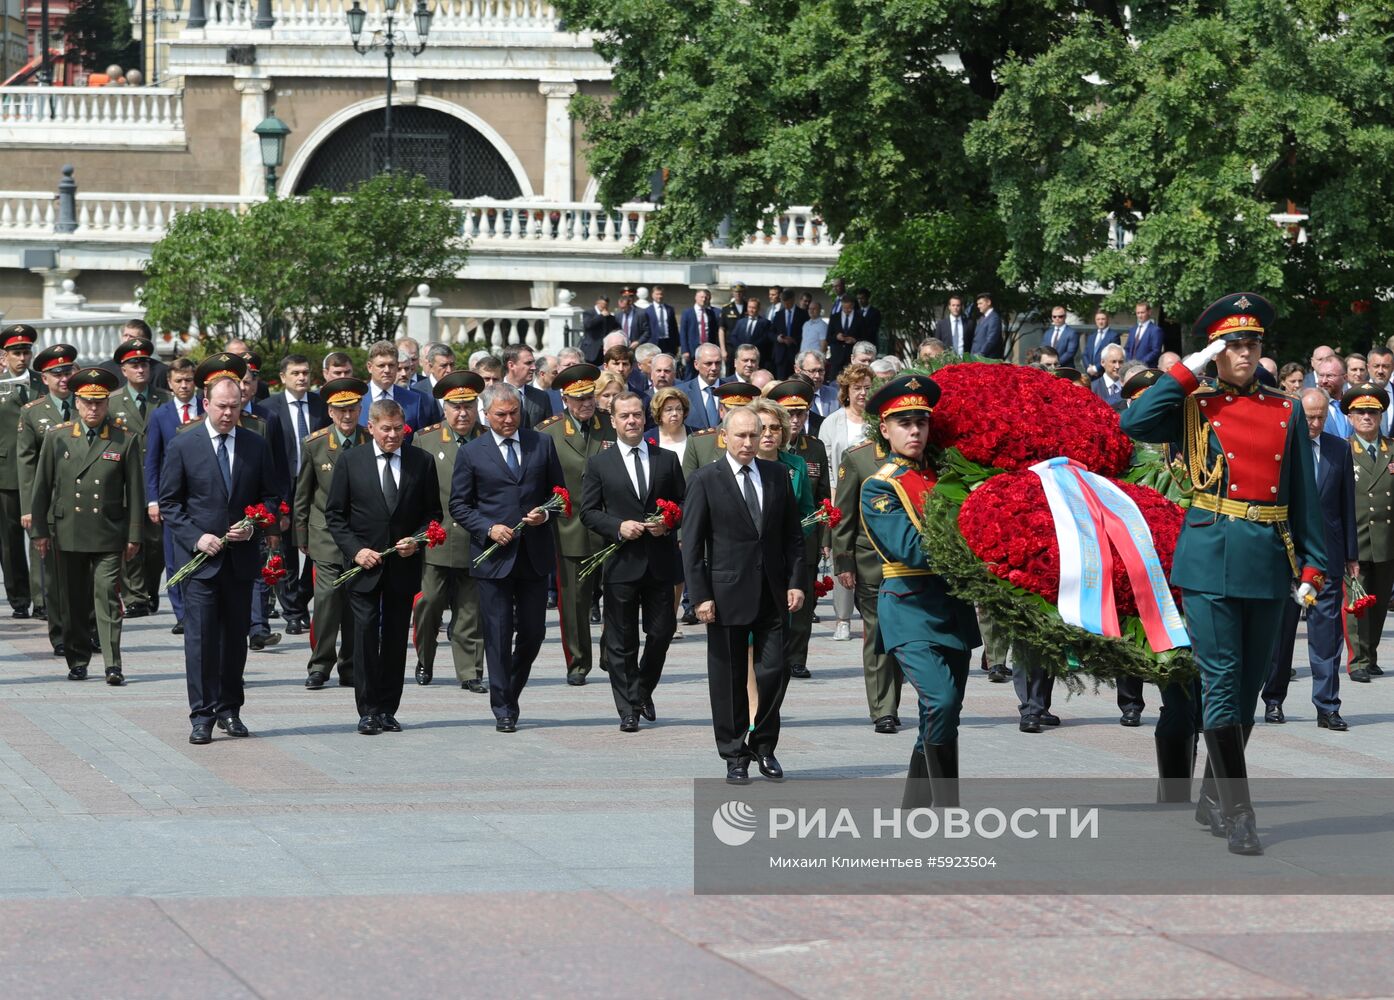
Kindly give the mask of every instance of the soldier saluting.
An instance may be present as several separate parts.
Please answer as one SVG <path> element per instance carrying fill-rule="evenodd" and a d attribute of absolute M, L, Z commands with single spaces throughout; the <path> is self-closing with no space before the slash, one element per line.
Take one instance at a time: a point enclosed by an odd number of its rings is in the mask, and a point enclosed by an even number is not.
<path fill-rule="evenodd" d="M 120 598 L 122 565 L 138 556 L 145 518 L 143 465 L 139 437 L 109 417 L 109 395 L 118 388 L 118 378 L 102 368 L 85 369 L 68 379 L 79 419 L 58 424 L 44 439 L 33 481 L 32 531 L 36 546 L 45 557 L 56 547 L 55 562 L 63 585 L 63 639 L 70 680 L 85 680 L 93 651 L 87 622 L 95 609 L 108 685 L 124 685 L 120 644 L 122 615 Z"/>
<path fill-rule="evenodd" d="M 1187 629 L 1201 678 L 1204 732 L 1208 756 L 1197 816 L 1237 854 L 1262 854 L 1247 779 L 1245 745 L 1278 635 L 1283 605 L 1296 581 L 1296 600 L 1309 603 L 1325 585 L 1325 539 L 1310 446 L 1305 439 L 1304 421 L 1294 400 L 1255 381 L 1263 335 L 1275 318 L 1271 304 L 1254 292 L 1227 295 L 1206 309 L 1194 329 L 1209 345 L 1177 364 L 1122 414 L 1122 430 L 1147 443 L 1178 442 L 1195 491 L 1177 544 L 1170 583 L 1182 591 Z M 1219 379 L 1202 383 L 1199 376 L 1213 359 Z"/>

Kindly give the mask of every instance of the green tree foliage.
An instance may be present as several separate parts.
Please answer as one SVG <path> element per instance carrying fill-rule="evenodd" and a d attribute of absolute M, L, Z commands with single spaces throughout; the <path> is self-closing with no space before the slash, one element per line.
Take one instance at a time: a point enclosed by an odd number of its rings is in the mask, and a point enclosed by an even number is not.
<path fill-rule="evenodd" d="M 421 282 L 439 286 L 452 279 L 467 258 L 458 216 L 445 193 L 432 190 L 421 177 L 383 174 L 364 183 L 342 197 L 320 189 L 303 198 L 261 201 L 240 215 L 212 209 L 179 216 L 155 247 L 145 270 L 144 302 L 151 325 L 169 328 L 196 326 L 267 342 L 275 340 L 361 344 L 394 336 L 413 288 Z"/>
<path fill-rule="evenodd" d="M 127 69 L 140 66 L 140 45 L 132 38 L 130 6 L 123 0 L 76 0 L 63 23 L 63 33 L 69 49 L 78 53 L 83 67 L 90 72 L 104 72 L 108 66 L 115 64 Z"/>

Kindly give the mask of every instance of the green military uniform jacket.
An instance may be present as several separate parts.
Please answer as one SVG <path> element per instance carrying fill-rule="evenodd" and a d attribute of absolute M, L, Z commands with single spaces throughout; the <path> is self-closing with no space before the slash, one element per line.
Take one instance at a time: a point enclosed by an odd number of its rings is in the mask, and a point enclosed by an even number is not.
<path fill-rule="evenodd" d="M 20 422 L 17 433 L 18 480 L 21 516 L 32 514 L 32 498 L 34 477 L 40 455 L 41 446 L 46 435 L 60 424 L 64 423 L 61 410 L 54 404 L 51 396 L 47 394 L 30 402 L 22 408 Z M 75 414 L 75 404 L 70 401 L 70 406 Z"/>
<path fill-rule="evenodd" d="M 716 460 L 725 452 L 725 444 L 724 433 L 718 428 L 709 428 L 690 433 L 687 438 L 682 465 L 685 482 L 699 468 Z"/>
<path fill-rule="evenodd" d="M 312 560 L 319 563 L 340 564 L 345 558 L 326 525 L 324 509 L 335 465 L 345 449 L 339 446 L 339 431 L 332 426 L 311 433 L 302 444 L 300 471 L 296 480 L 293 510 L 293 536 L 297 547 L 304 546 Z M 348 439 L 354 447 L 368 444 L 372 438 L 364 427 L 354 426 Z"/>
<path fill-rule="evenodd" d="M 1324 579 L 1327 564 L 1323 522 L 1305 420 L 1298 400 L 1253 381 L 1241 388 L 1223 383 L 1202 383 L 1179 363 L 1130 404 L 1121 415 L 1122 431 L 1139 440 L 1156 443 L 1181 442 L 1183 459 L 1188 465 L 1203 462 L 1207 473 L 1219 466 L 1218 480 L 1207 485 L 1197 484 L 1176 548 L 1170 582 L 1183 590 L 1223 597 L 1271 600 L 1288 597 L 1294 572 L 1306 583 Z M 1293 548 L 1291 558 L 1280 526 L 1204 509 L 1197 505 L 1202 492 L 1243 504 L 1288 506 L 1287 525 Z"/>
<path fill-rule="evenodd" d="M 839 526 L 833 530 L 831 544 L 834 573 L 854 572 L 860 584 L 878 587 L 882 580 L 882 562 L 865 529 L 861 511 L 861 493 L 864 482 L 873 476 L 886 463 L 887 453 L 879 444 L 868 441 L 845 450 L 839 470 L 835 504 L 843 513 Z"/>
<path fill-rule="evenodd" d="M 34 474 L 32 504 L 34 538 L 53 537 L 60 549 L 73 552 L 116 552 L 141 541 L 145 515 L 144 469 L 140 439 L 108 417 L 100 426 L 92 442 L 87 440 L 87 428 L 79 421 L 57 424 L 45 438 Z"/>
<path fill-rule="evenodd" d="M 802 432 L 792 440 L 787 450 L 792 454 L 804 459 L 815 508 L 824 500 L 831 500 L 830 480 L 826 447 L 819 438 Z M 815 553 L 824 545 L 829 544 L 829 536 L 825 528 L 808 534 L 811 540 L 810 551 Z M 815 570 L 819 560 L 814 558 L 810 566 Z"/>
<path fill-rule="evenodd" d="M 1368 562 L 1384 562 L 1394 560 L 1394 470 L 1389 466 L 1394 455 L 1389 440 L 1381 435 L 1378 439 L 1375 459 L 1370 457 L 1363 441 L 1353 434 L 1350 439 L 1354 463 L 1354 490 L 1359 559 Z"/>
<path fill-rule="evenodd" d="M 932 472 L 924 473 L 910 461 L 895 454 L 862 485 L 860 509 L 868 538 L 884 564 L 878 599 L 878 652 L 891 652 L 908 642 L 923 641 L 943 649 L 970 652 L 982 642 L 973 606 L 950 594 L 943 580 L 929 569 L 921 537 L 921 514 L 924 500 L 934 483 Z"/>
<path fill-rule="evenodd" d="M 442 525 L 447 531 L 447 540 L 436 548 L 425 548 L 425 561 L 429 564 L 467 571 L 472 565 L 469 552 L 470 544 L 468 533 L 448 516 L 452 478 L 457 452 L 461 446 L 453 429 L 445 421 L 415 431 L 412 445 L 426 453 L 435 462 L 440 492 L 441 509 L 444 513 Z M 477 422 L 466 438 L 471 441 L 484 433 L 483 422 Z"/>
<path fill-rule="evenodd" d="M 155 408 L 172 399 L 172 393 L 150 385 L 145 389 L 146 401 L 146 415 L 142 416 L 137 404 L 130 394 L 129 386 L 123 386 L 110 396 L 109 412 L 113 419 L 117 419 L 122 425 L 140 435 L 143 442 L 149 416 Z"/>
<path fill-rule="evenodd" d="M 18 469 L 18 450 L 17 445 L 22 408 L 46 392 L 40 376 L 30 372 L 27 382 L 0 382 L 0 490 L 18 491 L 20 487 Z"/>
<path fill-rule="evenodd" d="M 614 445 L 615 433 L 607 417 L 598 412 L 591 418 L 589 442 L 581 432 L 574 418 L 566 412 L 549 418 L 536 426 L 535 430 L 552 438 L 563 472 L 564 485 L 574 499 L 581 497 L 584 472 L 589 458 Z M 569 558 L 584 558 L 594 554 L 609 543 L 585 527 L 579 516 L 567 518 L 552 517 L 560 554 Z"/>

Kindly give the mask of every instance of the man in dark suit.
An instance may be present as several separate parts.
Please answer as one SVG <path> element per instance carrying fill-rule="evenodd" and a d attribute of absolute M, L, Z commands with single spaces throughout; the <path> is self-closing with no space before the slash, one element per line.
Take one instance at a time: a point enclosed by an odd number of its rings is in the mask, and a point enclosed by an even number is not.
<path fill-rule="evenodd" d="M 695 430 L 716 427 L 720 423 L 719 404 L 712 390 L 729 380 L 721 375 L 722 362 L 720 349 L 714 342 L 698 346 L 693 366 L 696 373 L 695 378 L 677 385 L 687 395 L 691 405 L 687 425 Z"/>
<path fill-rule="evenodd" d="M 972 353 L 987 358 L 1003 358 L 1005 349 L 1004 334 L 1000 315 L 996 312 L 990 292 L 981 292 L 976 299 L 977 317 L 974 328 Z"/>
<path fill-rule="evenodd" d="M 1100 308 L 1094 315 L 1095 327 L 1088 335 L 1081 337 L 1080 350 L 1080 369 L 1088 374 L 1091 379 L 1099 379 L 1103 373 L 1103 350 L 1111 344 L 1119 344 L 1119 334 L 1109 327 L 1110 313 Z"/>
<path fill-rule="evenodd" d="M 653 343 L 664 353 L 677 357 L 679 349 L 679 341 L 677 319 L 673 307 L 664 302 L 664 288 L 660 285 L 654 285 L 651 292 L 651 303 L 645 311 L 647 323 L 647 342 Z"/>
<path fill-rule="evenodd" d="M 759 349 L 760 367 L 768 367 L 773 349 L 772 327 L 770 321 L 761 314 L 761 305 L 756 298 L 752 297 L 746 300 L 746 314 L 736 322 L 730 331 L 724 334 L 724 345 L 729 368 L 734 359 L 739 348 L 748 344 Z"/>
<path fill-rule="evenodd" d="M 871 293 L 868 288 L 859 288 L 856 294 L 857 302 L 857 311 L 863 323 L 862 338 L 877 345 L 878 353 L 883 354 L 890 353 L 890 344 L 882 341 L 881 332 L 881 315 L 878 309 L 870 303 Z"/>
<path fill-rule="evenodd" d="M 1124 351 L 1120 345 L 1114 344 L 1104 348 L 1101 355 L 1102 376 L 1092 383 L 1094 393 L 1116 411 L 1121 412 L 1126 406 L 1126 400 L 1123 394 L 1121 372 L 1124 361 Z"/>
<path fill-rule="evenodd" d="M 203 415 L 203 396 L 197 392 L 195 381 L 195 365 L 186 358 L 177 358 L 171 363 L 168 382 L 174 398 L 151 411 L 147 424 L 144 459 L 148 519 L 155 524 L 161 524 L 163 520 L 159 510 L 159 480 L 166 452 L 178 429 Z M 184 634 L 182 584 L 166 588 L 176 620 L 171 630 L 173 634 Z M 172 544 L 168 525 L 163 525 L 162 536 L 166 576 L 171 578 L 180 567 Z"/>
<path fill-rule="evenodd" d="M 692 374 L 695 356 L 700 345 L 708 343 L 719 344 L 722 327 L 720 311 L 710 306 L 710 293 L 705 289 L 697 289 L 694 298 L 694 305 L 684 310 L 680 320 L 679 336 L 682 372 L 687 375 Z"/>
<path fill-rule="evenodd" d="M 862 340 L 862 324 L 853 299 L 845 295 L 841 302 L 841 307 L 830 316 L 827 340 L 828 347 L 827 376 L 828 382 L 834 382 L 841 371 L 850 362 L 852 349 L 855 344 Z"/>
<path fill-rule="evenodd" d="M 425 350 L 425 374 L 412 384 L 412 389 L 421 396 L 424 415 L 428 418 L 428 423 L 433 424 L 444 420 L 444 410 L 441 403 L 436 397 L 434 389 L 439 380 L 455 370 L 455 355 L 453 349 L 446 343 L 433 343 Z"/>
<path fill-rule="evenodd" d="M 526 428 L 534 428 L 550 417 L 552 409 L 551 402 L 546 393 L 532 385 L 536 369 L 535 353 L 526 344 L 513 344 L 505 348 L 502 359 L 504 364 L 504 382 L 516 391 L 520 399 L 522 426 Z"/>
<path fill-rule="evenodd" d="M 947 350 L 962 354 L 970 350 L 973 340 L 974 323 L 964 312 L 964 303 L 961 295 L 951 295 L 948 301 L 946 315 L 935 323 L 934 334 L 944 345 Z"/>
<path fill-rule="evenodd" d="M 1323 432 L 1328 413 L 1326 394 L 1321 389 L 1303 390 L 1301 400 L 1313 457 L 1324 530 L 1327 584 L 1317 596 L 1316 603 L 1307 608 L 1308 649 L 1312 680 L 1312 700 L 1317 712 L 1317 726 L 1339 733 L 1350 728 L 1340 714 L 1339 679 L 1343 647 L 1342 610 L 1344 587 L 1335 582 L 1346 576 L 1359 576 L 1359 551 L 1355 505 L 1355 475 L 1352 446 L 1341 438 Z M 1285 602 L 1273 664 L 1262 692 L 1266 722 L 1285 722 L 1282 708 L 1289 684 L 1292 655 L 1299 610 L 1295 602 Z M 1350 404 L 1360 399 L 1385 395 L 1379 390 L 1368 394 L 1359 387 L 1346 393 L 1341 402 L 1343 412 L 1350 412 Z"/>
<path fill-rule="evenodd" d="M 755 458 L 761 426 L 757 414 L 737 407 L 724 419 L 725 458 L 698 468 L 688 484 L 682 548 L 686 583 L 698 620 L 708 625 L 708 679 L 717 749 L 727 765 L 727 782 L 747 784 L 749 761 L 756 758 L 761 773 L 772 780 L 782 780 L 783 770 L 775 757 L 780 725 L 780 709 L 790 674 L 783 656 L 783 623 L 787 614 L 798 611 L 803 603 L 804 552 L 799 513 L 785 466 Z M 747 689 L 748 659 L 753 652 L 758 706 L 752 730 Z"/>
<path fill-rule="evenodd" d="M 609 296 L 601 295 L 596 300 L 593 308 L 584 312 L 582 318 L 582 334 L 578 345 L 582 353 L 584 362 L 599 366 L 604 349 L 603 344 L 605 337 L 620 325 L 609 309 Z"/>
<path fill-rule="evenodd" d="M 649 333 L 647 317 L 644 312 L 635 306 L 635 291 L 630 288 L 624 288 L 619 299 L 619 307 L 615 315 L 618 330 L 624 334 L 627 342 L 631 347 L 649 339 Z"/>
<path fill-rule="evenodd" d="M 230 736 L 244 737 L 249 734 L 239 715 L 244 702 L 243 679 L 251 617 L 252 585 L 261 568 L 260 548 L 253 537 L 262 530 L 240 524 L 246 507 L 263 503 L 274 514 L 281 499 L 270 448 L 259 435 L 238 428 L 246 361 L 225 352 L 206 359 L 197 370 L 196 381 L 204 387 L 206 419 L 187 433 L 175 435 L 167 448 L 159 482 L 160 515 L 168 527 L 176 564 L 182 566 L 200 552 L 209 557 L 183 584 L 185 662 L 192 727 L 189 742 L 196 745 L 211 743 L 214 722 Z M 275 522 L 264 530 L 277 535 Z"/>
<path fill-rule="evenodd" d="M 472 561 L 496 544 L 500 547 L 471 571 L 478 587 L 491 705 L 498 732 L 515 733 L 519 710 L 519 700 L 544 636 L 548 578 L 555 568 L 556 550 L 552 532 L 541 528 L 551 515 L 541 507 L 552 499 L 554 489 L 563 486 L 563 471 L 551 440 L 538 432 L 520 427 L 520 402 L 509 386 L 488 386 L 480 398 L 490 431 L 458 450 L 452 481 L 449 515 L 470 534 Z"/>
<path fill-rule="evenodd" d="M 605 626 L 602 635 L 612 691 L 623 732 L 637 732 L 639 716 L 653 722 L 657 715 L 652 700 L 676 626 L 672 587 L 683 580 L 677 536 L 662 523 L 649 523 L 647 519 L 657 512 L 657 501 L 663 500 L 682 505 L 686 488 L 675 453 L 651 446 L 644 440 L 645 406 L 638 394 L 622 393 L 613 400 L 612 411 L 617 443 L 590 458 L 584 474 L 580 516 L 585 526 L 607 543 L 624 542 L 603 568 Z M 639 650 L 639 618 L 642 611 L 645 638 L 642 657 Z"/>
<path fill-rule="evenodd" d="M 303 459 L 303 442 L 314 432 L 329 426 L 328 409 L 319 394 L 309 389 L 311 363 L 304 355 L 293 353 L 283 357 L 279 368 L 284 391 L 271 394 L 262 405 L 269 414 L 268 440 L 287 479 L 283 494 L 288 497 L 292 510 L 281 530 L 287 531 L 294 516 L 295 485 Z M 290 545 L 284 547 L 284 558 L 287 575 L 277 589 L 286 624 L 286 633 L 293 635 L 301 634 L 309 630 L 309 602 L 313 589 L 310 560 L 300 561 L 298 547 Z"/>
<path fill-rule="evenodd" d="M 418 448 L 403 448 L 406 422 L 400 406 L 391 400 L 381 400 L 371 405 L 368 426 L 374 444 L 346 450 L 335 466 L 324 510 L 325 523 L 346 560 L 363 571 L 346 583 L 353 630 L 353 674 L 359 722 L 356 730 L 363 735 L 402 731 L 395 716 L 401 700 L 413 599 L 420 589 L 422 573 L 422 546 L 414 537 L 425 533 L 429 522 L 441 520 L 438 478 L 433 460 Z M 381 554 L 395 548 L 395 554 Z"/>
<path fill-rule="evenodd" d="M 1140 302 L 1135 305 L 1135 315 L 1137 322 L 1130 334 L 1126 348 L 1126 360 L 1139 362 L 1149 367 L 1155 367 L 1163 348 L 1163 334 L 1161 328 L 1152 320 L 1150 304 L 1146 302 Z"/>
<path fill-rule="evenodd" d="M 808 319 L 808 313 L 795 305 L 795 292 L 786 289 L 783 293 L 780 308 L 775 312 L 771 332 L 773 340 L 772 362 L 774 366 L 771 370 L 777 380 L 786 380 L 792 375 L 802 339 L 803 326 Z"/>
<path fill-rule="evenodd" d="M 368 350 L 367 369 L 370 380 L 368 396 L 364 398 L 360 416 L 360 425 L 366 427 L 371 403 L 387 398 L 396 401 L 402 409 L 407 429 L 407 443 L 410 443 L 414 430 L 431 422 L 419 393 L 396 383 L 400 367 L 397 346 L 391 341 L 384 340 L 373 343 Z"/>
<path fill-rule="evenodd" d="M 1064 306 L 1058 305 L 1051 309 L 1051 323 L 1042 334 L 1041 346 L 1055 350 L 1059 365 L 1066 367 L 1074 367 L 1079 347 L 1079 338 L 1077 332 L 1066 322 L 1067 314 Z"/>

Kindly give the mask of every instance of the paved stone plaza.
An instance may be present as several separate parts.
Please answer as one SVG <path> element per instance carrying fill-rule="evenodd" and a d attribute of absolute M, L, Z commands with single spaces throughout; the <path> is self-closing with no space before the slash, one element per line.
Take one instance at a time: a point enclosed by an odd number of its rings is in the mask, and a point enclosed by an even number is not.
<path fill-rule="evenodd" d="M 447 669 L 426 689 L 408 682 L 400 735 L 357 736 L 350 690 L 304 690 L 305 636 L 250 657 L 245 719 L 254 738 L 189 746 L 181 645 L 168 613 L 127 623 L 124 648 L 128 687 L 66 681 L 38 622 L 0 621 L 0 997 L 304 997 L 352 994 L 539 996 L 1313 997 L 1394 995 L 1394 900 L 1387 897 L 926 896 L 700 897 L 692 895 L 692 780 L 725 773 L 711 743 L 701 631 L 675 644 L 656 701 L 660 721 L 635 735 L 621 735 L 603 673 L 582 689 L 566 686 L 554 621 L 525 698 L 518 734 L 495 734 L 485 697 L 462 691 Z M 963 776 L 1152 775 L 1156 692 L 1149 689 L 1144 729 L 1121 729 L 1111 689 L 1055 702 L 1065 725 L 1037 736 L 1018 733 L 1013 692 L 974 669 L 964 710 Z M 791 777 L 901 776 L 914 735 L 876 736 L 866 718 L 857 643 L 832 643 L 826 603 L 809 664 L 815 680 L 791 683 L 779 755 Z M 1394 776 L 1394 678 L 1343 687 L 1349 734 L 1317 730 L 1304 669 L 1292 686 L 1286 727 L 1260 726 L 1250 752 L 1257 776 Z"/>

